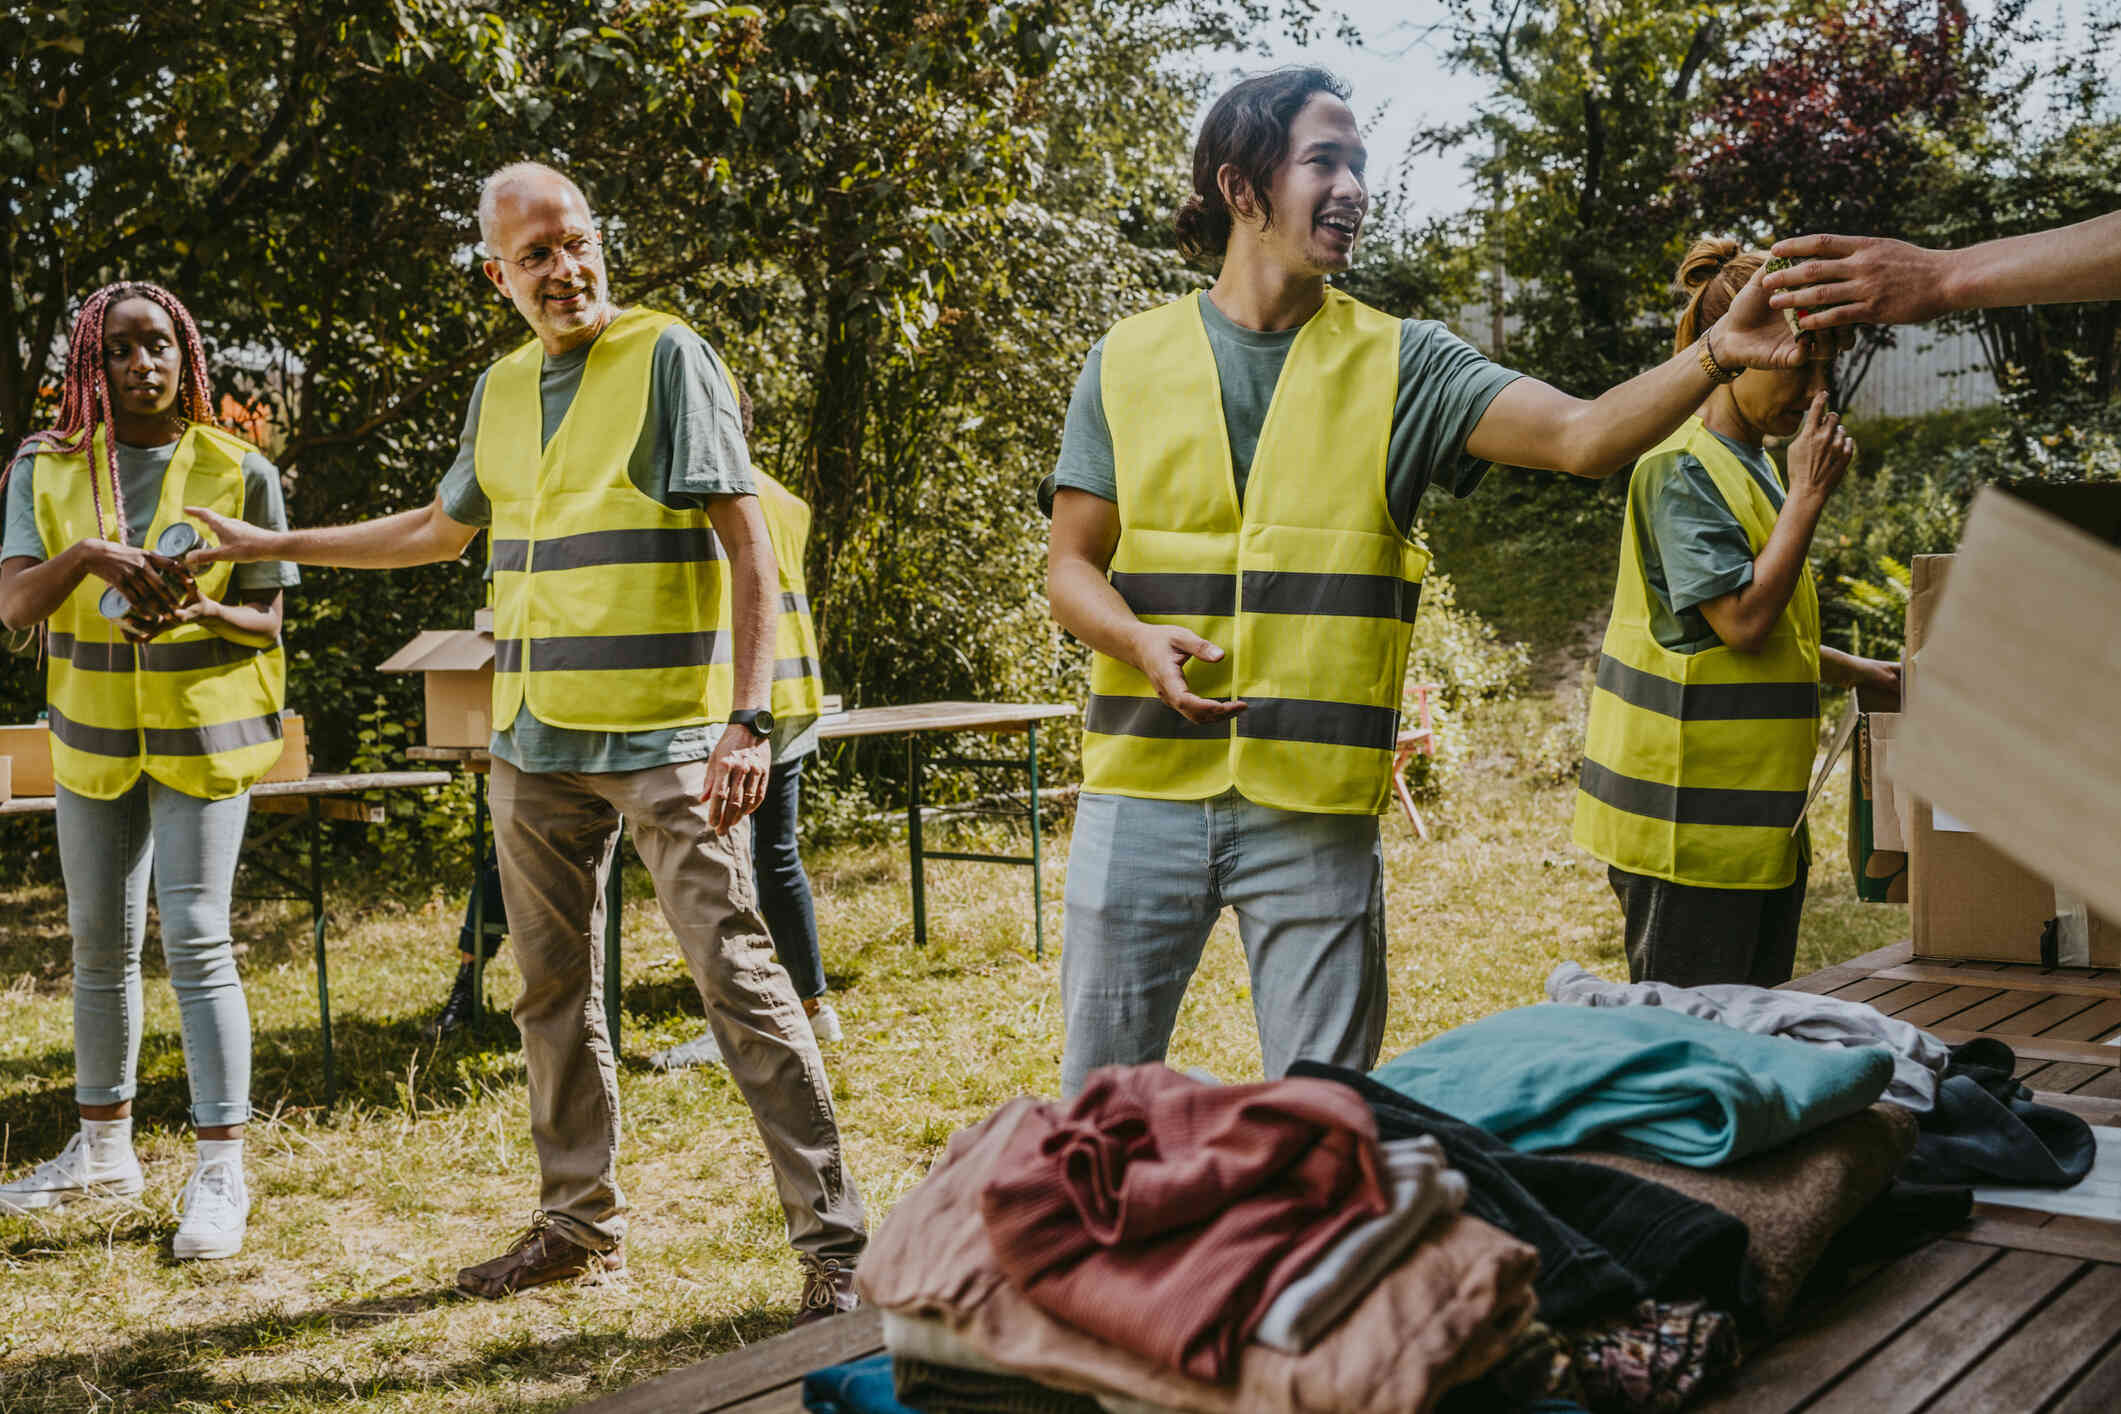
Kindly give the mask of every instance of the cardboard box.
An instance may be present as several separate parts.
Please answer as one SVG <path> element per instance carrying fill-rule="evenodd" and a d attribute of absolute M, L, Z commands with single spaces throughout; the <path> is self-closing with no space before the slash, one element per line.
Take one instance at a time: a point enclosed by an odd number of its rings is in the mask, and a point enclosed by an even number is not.
<path fill-rule="evenodd" d="M 0 755 L 9 759 L 11 768 L 11 787 L 13 794 L 23 796 L 52 796 L 55 792 L 48 727 L 40 723 L 0 726 Z"/>
<path fill-rule="evenodd" d="M 384 672 L 420 672 L 424 674 L 426 745 L 438 747 L 487 748 L 492 736 L 491 707 L 494 648 L 492 636 L 472 630 L 429 630 L 421 633 L 377 667 Z"/>
<path fill-rule="evenodd" d="M 283 747 L 282 753 L 272 768 L 261 778 L 261 782 L 282 782 L 306 780 L 312 772 L 306 741 L 306 727 L 303 717 L 298 714 L 283 713 L 281 718 Z"/>
<path fill-rule="evenodd" d="M 0 804 L 6 804 L 12 797 L 12 758 L 0 755 Z"/>
<path fill-rule="evenodd" d="M 2121 734 L 2113 727 L 2121 692 L 2121 551 L 2003 493 L 1988 489 L 1976 500 L 1949 582 L 1918 626 L 1911 599 L 1910 634 L 1918 679 L 1893 753 L 1896 785 L 1936 805 L 1917 807 L 1912 850 L 1916 953 L 2032 961 L 2041 955 L 2031 922 L 2056 916 L 2055 885 L 2085 899 L 2098 941 L 2091 966 L 2121 963 L 2111 920 L 2121 918 Z"/>

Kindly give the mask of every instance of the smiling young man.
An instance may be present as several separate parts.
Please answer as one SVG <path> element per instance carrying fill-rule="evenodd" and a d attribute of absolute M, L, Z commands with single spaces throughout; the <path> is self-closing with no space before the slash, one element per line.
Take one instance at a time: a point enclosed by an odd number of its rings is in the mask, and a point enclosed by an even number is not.
<path fill-rule="evenodd" d="M 485 1297 L 619 1267 L 627 1219 L 615 1172 L 619 1125 L 616 1065 L 604 1020 L 600 948 L 603 885 L 624 819 L 699 988 L 716 1040 L 764 1138 L 791 1238 L 806 1268 L 800 1322 L 849 1309 L 865 1226 L 815 1039 L 756 907 L 748 816 L 765 793 L 773 725 L 769 705 L 779 605 L 775 565 L 729 379 L 706 342 L 675 317 L 611 304 L 602 249 L 586 199 L 569 178 L 528 162 L 489 176 L 477 205 L 488 278 L 537 336 L 487 369 L 473 389 L 458 456 L 430 506 L 354 526 L 275 534 L 207 515 L 221 546 L 204 557 L 384 568 L 455 559 L 480 527 L 491 528 L 496 630 L 492 804 L 503 892 L 525 988 L 513 1011 L 523 1039 L 542 1189 L 533 1227 L 496 1258 L 460 1271 L 459 1287 Z"/>
<path fill-rule="evenodd" d="M 1427 554 L 1409 540 L 1420 496 L 1434 482 L 1469 495 L 1492 461 L 1600 478 L 1626 465 L 1682 423 L 1717 382 L 1748 366 L 1798 366 L 1810 354 L 1752 286 L 1695 349 L 1590 401 L 1495 366 L 1434 321 L 1402 320 L 1365 307 L 1327 283 L 1349 268 L 1368 208 L 1364 150 L 1344 86 L 1322 70 L 1300 67 L 1244 80 L 1210 107 L 1193 155 L 1193 191 L 1177 215 L 1180 248 L 1220 267 L 1212 288 L 1120 322 L 1092 350 L 1070 404 L 1055 481 L 1047 590 L 1055 619 L 1094 650 L 1080 798 L 1065 898 L 1063 1093 L 1076 1094 L 1096 1066 L 1161 1059 L 1208 933 L 1223 906 L 1236 910 L 1268 1076 L 1302 1058 L 1367 1069 L 1381 1045 L 1386 991 L 1379 815 L 1387 799 L 1408 645 Z"/>

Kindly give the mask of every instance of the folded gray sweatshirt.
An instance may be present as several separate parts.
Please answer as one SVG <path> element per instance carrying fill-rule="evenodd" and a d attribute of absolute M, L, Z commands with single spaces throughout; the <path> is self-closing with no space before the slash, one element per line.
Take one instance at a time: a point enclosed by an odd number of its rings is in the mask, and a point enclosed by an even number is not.
<path fill-rule="evenodd" d="M 1571 961 L 1559 964 L 1546 981 L 1546 994 L 1552 1002 L 1593 1007 L 1661 1006 L 1752 1033 L 1847 1047 L 1884 1045 L 1894 1053 L 1893 1078 L 1882 1098 L 1919 1114 L 1934 1108 L 1940 1077 L 1949 1060 L 1948 1048 L 1938 1038 L 1862 1003 L 1808 993 L 1729 984 L 1685 988 L 1659 982 L 1621 983 L 1603 979 Z"/>

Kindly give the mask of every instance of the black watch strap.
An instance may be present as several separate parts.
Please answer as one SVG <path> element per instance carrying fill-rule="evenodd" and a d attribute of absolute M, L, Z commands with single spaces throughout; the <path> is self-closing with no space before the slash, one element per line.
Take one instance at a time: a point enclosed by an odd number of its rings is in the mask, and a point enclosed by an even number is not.
<path fill-rule="evenodd" d="M 775 724 L 771 711 L 767 709 L 732 710 L 729 717 L 730 724 L 743 726 L 763 740 L 770 740 Z"/>

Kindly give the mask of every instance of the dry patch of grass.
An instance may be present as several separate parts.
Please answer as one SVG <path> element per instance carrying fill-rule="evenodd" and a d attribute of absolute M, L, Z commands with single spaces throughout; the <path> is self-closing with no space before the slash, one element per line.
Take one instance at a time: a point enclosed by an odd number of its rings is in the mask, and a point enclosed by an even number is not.
<path fill-rule="evenodd" d="M 638 868 L 626 911 L 623 1181 L 633 1208 L 627 1280 L 483 1304 L 452 1294 L 454 1269 L 492 1254 L 527 1217 L 535 1194 L 520 1059 L 505 1017 L 480 1038 L 425 1045 L 418 1032 L 454 970 L 457 894 L 404 902 L 359 879 L 338 880 L 330 960 L 343 1092 L 336 1110 L 322 1110 L 306 921 L 280 905 L 248 908 L 240 926 L 258 1042 L 250 1152 L 255 1205 L 247 1250 L 231 1262 L 179 1265 L 168 1260 L 169 1209 L 191 1161 L 174 1004 L 158 963 L 151 963 L 138 1128 L 150 1183 L 144 1204 L 0 1223 L 0 1410 L 521 1410 L 556 1408 L 778 1332 L 797 1285 L 765 1161 L 747 1114 L 724 1073 L 654 1074 L 640 1058 L 697 1030 L 698 1002 Z M 1057 986 L 1063 828 L 1047 876 L 1048 956 L 1033 960 L 1024 872 L 950 863 L 930 867 L 931 945 L 913 949 L 901 847 L 838 850 L 813 861 L 829 968 L 848 1040 L 827 1053 L 856 1172 L 877 1219 L 918 1179 L 951 1132 L 1016 1093 L 1056 1089 L 1061 1035 Z M 1386 819 L 1393 1001 L 1387 1055 L 1464 1020 L 1538 998 L 1544 975 L 1563 958 L 1623 976 L 1618 912 L 1601 873 L 1568 842 L 1569 788 L 1560 781 L 1581 707 L 1569 693 L 1500 707 L 1479 724 L 1477 757 L 1451 796 L 1429 813 L 1438 839 L 1424 846 L 1397 816 Z M 73 1126 L 71 1031 L 63 905 L 50 889 L 0 895 L 0 1098 L 8 1172 L 53 1151 Z M 1218 930 L 1182 1015 L 1173 1061 L 1245 1080 L 1260 1071 L 1242 957 L 1228 921 Z M 1840 863 L 1839 794 L 1827 801 L 1801 970 L 1902 937 L 1904 910 L 1854 904 Z M 517 984 L 505 952 L 489 983 L 504 1002 Z"/>

